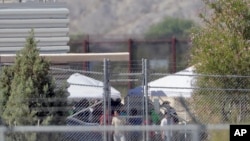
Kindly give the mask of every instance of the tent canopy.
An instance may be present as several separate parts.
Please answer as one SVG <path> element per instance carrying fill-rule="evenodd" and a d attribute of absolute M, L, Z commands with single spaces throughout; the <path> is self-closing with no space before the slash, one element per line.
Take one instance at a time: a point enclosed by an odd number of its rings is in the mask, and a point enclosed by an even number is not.
<path fill-rule="evenodd" d="M 103 84 L 104 83 L 100 81 L 86 76 L 78 73 L 73 73 L 67 80 L 67 81 L 70 85 L 67 90 L 68 90 L 69 94 L 70 94 L 68 98 L 89 98 L 102 99 L 104 94 Z M 114 88 L 112 87 L 110 88 L 111 92 L 111 98 L 114 100 L 121 99 L 121 93 L 117 90 Z"/>
<path fill-rule="evenodd" d="M 195 79 L 194 67 L 193 66 L 178 72 L 174 74 L 166 76 L 150 82 L 148 84 L 148 92 L 149 96 L 160 96 L 177 97 L 181 97 L 179 96 L 186 97 L 191 97 L 193 91 L 193 87 Z M 131 96 L 138 96 L 143 94 L 143 88 L 144 87 L 140 86 L 133 89 L 129 90 L 128 95 Z"/>

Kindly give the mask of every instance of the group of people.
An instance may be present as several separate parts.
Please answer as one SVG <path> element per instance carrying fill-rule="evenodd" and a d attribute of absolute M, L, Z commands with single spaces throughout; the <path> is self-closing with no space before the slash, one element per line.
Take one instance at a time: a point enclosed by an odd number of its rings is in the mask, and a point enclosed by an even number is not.
<path fill-rule="evenodd" d="M 102 125 L 112 125 L 116 127 L 127 125 L 135 126 L 138 125 L 156 125 L 165 126 L 169 125 L 178 124 L 179 121 L 178 116 L 174 108 L 170 106 L 169 102 L 166 102 L 161 105 L 165 107 L 165 112 L 162 116 L 162 113 L 156 112 L 154 108 L 150 108 L 149 113 L 149 121 L 147 121 L 143 120 L 142 113 L 144 111 L 138 111 L 138 109 L 134 108 L 130 109 L 128 114 L 125 109 L 121 111 L 117 109 L 124 109 L 120 107 L 114 109 L 116 109 L 117 110 L 111 110 L 111 114 L 108 109 L 107 111 L 106 109 L 106 116 L 103 115 L 102 106 L 101 104 L 97 105 L 93 111 L 91 116 L 89 116 L 90 112 L 89 110 L 84 111 L 80 112 L 82 108 L 86 108 L 89 107 L 89 101 L 85 99 L 84 99 L 80 101 L 75 105 L 74 106 L 74 113 L 79 113 L 74 116 L 76 117 L 84 122 L 90 122 L 97 121 L 94 123 L 98 123 L 98 118 L 99 120 L 99 124 Z M 112 140 L 115 141 L 126 141 L 124 140 L 133 141 L 138 141 L 142 140 L 143 134 L 145 135 L 145 132 L 139 131 L 134 131 L 126 132 L 126 133 L 119 130 L 115 130 L 112 134 Z M 174 132 L 166 131 L 160 133 L 160 135 L 159 136 L 159 132 L 151 131 L 152 132 L 148 132 L 151 139 L 157 137 L 156 141 L 157 140 L 169 141 L 173 139 L 170 138 L 174 138 Z M 111 135 L 111 133 L 110 132 L 109 135 L 109 139 Z M 104 120 L 105 118 L 106 122 L 105 124 Z"/>
<path fill-rule="evenodd" d="M 126 125 L 141 125 L 145 124 L 142 119 L 141 117 L 137 116 L 137 111 L 136 109 L 132 109 L 130 115 L 135 118 L 128 118 L 126 121 L 126 119 L 120 110 L 116 110 L 112 112 L 112 116 L 107 116 L 106 119 L 107 121 L 109 117 L 109 119 L 110 123 L 107 122 L 106 125 L 112 125 L 115 127 L 120 127 Z M 178 116 L 173 108 L 165 112 L 163 118 L 159 119 L 160 117 L 161 116 L 157 116 L 155 112 L 153 111 L 150 112 L 151 116 L 151 123 L 146 123 L 151 125 L 153 124 L 163 126 L 178 124 L 179 120 L 178 121 Z M 113 137 L 113 141 L 122 141 L 131 140 L 138 141 L 142 139 L 142 132 L 138 131 L 130 132 L 126 135 L 124 131 L 116 130 L 115 129 L 112 135 Z M 173 132 L 168 131 L 165 131 L 161 132 L 161 137 L 163 141 L 170 141 L 173 136 Z M 104 116 L 101 116 L 100 120 L 100 124 L 103 124 L 103 120 Z"/>

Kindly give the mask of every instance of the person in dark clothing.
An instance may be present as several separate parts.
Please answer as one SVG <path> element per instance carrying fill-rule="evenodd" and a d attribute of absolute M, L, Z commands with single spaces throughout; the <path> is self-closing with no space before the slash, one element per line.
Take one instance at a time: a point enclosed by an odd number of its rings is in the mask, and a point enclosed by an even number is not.
<path fill-rule="evenodd" d="M 129 125 L 134 125 L 139 126 L 137 125 L 142 125 L 142 117 L 140 117 L 139 118 L 137 109 L 131 109 L 130 114 L 132 117 L 130 117 L 128 121 Z M 142 139 L 142 132 L 138 131 L 131 131 L 129 134 L 129 141 L 138 141 Z"/>

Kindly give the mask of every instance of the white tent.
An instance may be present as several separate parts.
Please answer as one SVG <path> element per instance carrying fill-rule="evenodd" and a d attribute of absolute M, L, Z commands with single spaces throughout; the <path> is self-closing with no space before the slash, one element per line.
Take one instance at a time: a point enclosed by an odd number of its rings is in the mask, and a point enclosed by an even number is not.
<path fill-rule="evenodd" d="M 104 94 L 103 83 L 103 82 L 97 80 L 86 76 L 78 73 L 73 73 L 67 80 L 67 81 L 70 85 L 67 90 L 70 94 L 68 98 L 91 98 L 102 99 Z M 114 100 L 121 99 L 121 93 L 117 90 L 114 88 L 112 87 L 110 88 L 111 92 L 111 98 Z"/>
<path fill-rule="evenodd" d="M 148 92 L 149 96 L 159 96 L 178 97 L 180 96 L 185 97 L 191 97 L 194 85 L 195 77 L 194 68 L 193 66 L 178 72 L 174 74 L 166 76 L 150 82 L 148 84 Z M 128 93 L 128 95 L 132 96 L 133 95 L 142 95 L 143 91 L 143 88 L 140 86 L 130 90 Z"/>

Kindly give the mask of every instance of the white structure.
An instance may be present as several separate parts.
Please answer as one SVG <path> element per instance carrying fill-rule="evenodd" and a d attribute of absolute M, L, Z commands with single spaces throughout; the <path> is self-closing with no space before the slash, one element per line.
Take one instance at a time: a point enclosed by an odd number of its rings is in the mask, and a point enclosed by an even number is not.
<path fill-rule="evenodd" d="M 103 82 L 78 73 L 73 73 L 67 80 L 67 81 L 70 85 L 67 90 L 70 94 L 68 98 L 89 98 L 102 99 L 104 95 L 104 91 L 103 86 L 104 86 Z M 117 90 L 115 88 L 111 87 L 111 98 L 114 100 L 121 99 L 121 93 Z"/>
<path fill-rule="evenodd" d="M 194 68 L 193 66 L 186 69 L 171 75 L 166 76 L 150 82 L 148 84 L 148 92 L 149 96 L 155 96 L 174 97 L 180 97 L 180 96 L 188 98 L 189 97 L 191 97 L 194 86 L 195 77 Z M 143 92 L 143 88 L 141 87 L 137 87 L 133 89 L 131 89 L 128 93 L 128 95 L 141 95 Z"/>
<path fill-rule="evenodd" d="M 178 98 L 181 97 L 187 98 L 187 99 L 191 97 L 194 89 L 195 87 L 195 77 L 198 75 L 194 72 L 195 68 L 193 66 L 178 72 L 158 79 L 150 82 L 148 84 L 148 93 L 149 97 L 153 102 L 154 107 L 157 112 L 161 111 L 163 114 L 166 109 L 159 106 L 165 101 L 169 101 L 171 106 L 175 108 L 177 113 L 180 118 L 186 120 L 184 121 L 189 121 L 190 119 L 185 110 L 179 102 Z M 130 90 L 129 89 L 128 96 L 131 96 L 130 101 L 132 101 L 131 103 L 138 103 L 138 100 L 136 101 L 133 100 L 137 100 L 132 96 L 143 96 L 143 87 L 140 86 Z"/>
<path fill-rule="evenodd" d="M 69 28 L 68 26 L 69 22 L 69 11 L 65 4 L 59 3 L 35 3 L 29 2 L 31 3 L 18 3 L 4 4 L 0 5 L 0 50 L 1 54 L 14 54 L 18 51 L 25 46 L 25 42 L 27 37 L 29 36 L 29 32 L 34 28 L 35 35 L 35 39 L 38 41 L 37 46 L 40 50 L 40 52 L 45 54 L 58 53 L 67 53 L 69 50 L 69 46 L 67 45 L 69 40 L 68 34 Z"/>

